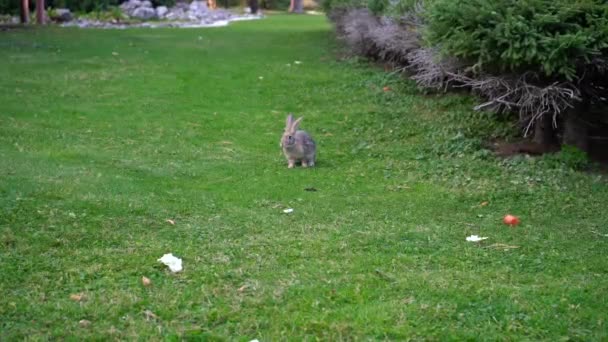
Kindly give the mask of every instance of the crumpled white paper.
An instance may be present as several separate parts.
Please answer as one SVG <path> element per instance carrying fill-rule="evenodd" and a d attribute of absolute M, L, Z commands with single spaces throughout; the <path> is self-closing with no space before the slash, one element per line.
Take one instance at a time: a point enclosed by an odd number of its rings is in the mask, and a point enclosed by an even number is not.
<path fill-rule="evenodd" d="M 182 266 L 182 259 L 176 257 L 171 254 L 173 253 L 167 253 L 169 254 L 165 254 L 157 261 L 161 262 L 167 266 L 168 266 L 171 271 L 175 273 L 179 272 L 183 269 Z"/>
<path fill-rule="evenodd" d="M 466 236 L 466 241 L 473 242 L 478 242 L 486 239 L 489 237 L 481 237 L 477 235 L 472 235 L 467 237 Z"/>

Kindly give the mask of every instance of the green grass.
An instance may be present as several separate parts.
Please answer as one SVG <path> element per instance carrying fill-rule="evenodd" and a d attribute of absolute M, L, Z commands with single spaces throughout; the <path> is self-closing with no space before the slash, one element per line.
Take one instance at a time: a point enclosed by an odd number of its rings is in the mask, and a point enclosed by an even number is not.
<path fill-rule="evenodd" d="M 110 339 L 343 340 L 608 340 L 608 236 L 608 188 L 603 175 L 572 171 L 573 153 L 499 160 L 483 149 L 483 139 L 507 135 L 518 129 L 492 114 L 471 112 L 474 99 L 458 95 L 421 95 L 409 82 L 355 60 L 340 60 L 330 28 L 322 16 L 273 16 L 263 21 L 243 22 L 216 29 L 176 29 L 86 30 L 53 28 L 0 32 L 0 340 L 43 339 Z M 318 168 L 288 170 L 278 144 L 287 112 L 305 116 L 302 126 L 313 134 L 319 147 Z M 184 260 L 184 271 L 173 275 L 155 260 L 170 251 Z M 500 223 L 507 212 L 520 216 L 522 224 L 513 229 Z M 490 237 L 480 245 L 464 241 L 471 233 Z M 520 247 L 513 249 L 490 248 L 496 242 Z M 80 303 L 69 298 L 78 292 L 87 296 Z M 144 275 L 154 283 L 147 288 L 140 283 Z M 281 213 L 290 206 L 292 214 Z"/>

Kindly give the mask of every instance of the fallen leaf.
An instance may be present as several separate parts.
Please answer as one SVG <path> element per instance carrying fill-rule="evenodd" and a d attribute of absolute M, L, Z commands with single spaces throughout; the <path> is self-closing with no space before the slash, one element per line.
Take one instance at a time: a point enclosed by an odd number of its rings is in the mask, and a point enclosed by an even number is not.
<path fill-rule="evenodd" d="M 291 213 L 295 210 L 291 208 L 286 208 L 288 209 L 284 209 L 283 212 L 287 214 Z"/>
<path fill-rule="evenodd" d="M 171 219 L 167 219 L 164 221 L 172 225 L 175 225 L 175 221 Z"/>
<path fill-rule="evenodd" d="M 158 319 L 158 316 L 153 313 L 153 312 L 149 310 L 145 310 L 144 313 L 145 318 L 148 322 L 150 320 L 154 320 Z"/>
<path fill-rule="evenodd" d="M 383 91 L 386 92 L 392 91 L 391 90 L 391 88 L 387 86 L 385 86 L 384 88 L 383 86 Z"/>
<path fill-rule="evenodd" d="M 376 275 L 385 280 L 390 281 L 394 281 L 395 279 L 395 277 L 394 276 L 379 269 L 375 269 L 374 271 Z"/>
<path fill-rule="evenodd" d="M 90 326 L 91 322 L 91 321 L 83 319 L 79 321 L 79 325 L 82 327 L 86 327 Z"/>
<path fill-rule="evenodd" d="M 514 245 L 510 245 L 499 243 L 494 243 L 494 244 L 484 247 L 485 248 L 502 249 L 506 251 L 507 250 L 519 248 L 519 246 Z"/>
<path fill-rule="evenodd" d="M 84 293 L 81 293 L 77 294 L 71 294 L 70 297 L 71 300 L 79 302 L 86 300 L 86 297 Z"/>
<path fill-rule="evenodd" d="M 144 287 L 145 285 L 146 287 L 151 285 L 152 283 L 150 279 L 144 276 L 142 276 L 141 281 Z"/>
<path fill-rule="evenodd" d="M 482 207 L 484 207 L 488 205 L 490 203 L 487 201 L 483 201 L 485 202 L 481 202 L 480 205 Z"/>
<path fill-rule="evenodd" d="M 403 299 L 402 303 L 403 302 L 405 304 L 411 304 L 415 302 L 415 298 L 411 296 L 410 297 Z"/>
<path fill-rule="evenodd" d="M 245 290 L 250 286 L 246 284 L 237 289 L 237 292 L 241 293 L 245 291 Z"/>

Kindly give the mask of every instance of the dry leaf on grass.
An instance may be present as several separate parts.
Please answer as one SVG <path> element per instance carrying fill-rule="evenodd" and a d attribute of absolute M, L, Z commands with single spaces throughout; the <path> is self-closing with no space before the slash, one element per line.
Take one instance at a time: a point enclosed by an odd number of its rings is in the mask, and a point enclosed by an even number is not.
<path fill-rule="evenodd" d="M 144 276 L 142 276 L 141 281 L 143 285 L 147 287 L 151 285 L 152 283 L 150 279 Z"/>
<path fill-rule="evenodd" d="M 245 290 L 250 286 L 246 284 L 242 286 L 237 289 L 237 292 L 241 293 L 245 291 Z"/>
<path fill-rule="evenodd" d="M 415 302 L 415 298 L 413 296 L 409 296 L 411 297 L 408 297 L 402 300 L 403 304 L 404 304 L 408 305 L 413 303 Z"/>
<path fill-rule="evenodd" d="M 510 245 L 499 243 L 494 243 L 494 244 L 486 246 L 485 248 L 502 249 L 506 251 L 507 250 L 519 248 L 519 246 L 514 245 Z"/>
<path fill-rule="evenodd" d="M 91 325 L 91 321 L 83 319 L 79 321 L 79 325 L 82 327 L 87 327 Z"/>
<path fill-rule="evenodd" d="M 171 219 L 167 219 L 164 221 L 172 225 L 175 225 L 175 221 Z"/>
<path fill-rule="evenodd" d="M 157 320 L 158 318 L 158 316 L 153 313 L 153 312 L 149 310 L 145 310 L 144 312 L 144 316 L 147 321 L 153 320 Z"/>
<path fill-rule="evenodd" d="M 86 295 L 83 293 L 80 293 L 76 294 L 71 294 L 70 297 L 71 300 L 79 302 L 86 300 Z"/>

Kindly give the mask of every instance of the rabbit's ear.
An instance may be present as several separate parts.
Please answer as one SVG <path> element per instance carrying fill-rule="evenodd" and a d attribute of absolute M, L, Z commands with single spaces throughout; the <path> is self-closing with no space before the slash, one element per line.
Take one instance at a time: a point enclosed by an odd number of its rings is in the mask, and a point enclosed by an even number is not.
<path fill-rule="evenodd" d="M 293 121 L 293 116 L 294 115 L 290 114 L 287 116 L 286 123 L 286 130 L 289 130 L 291 128 Z"/>
<path fill-rule="evenodd" d="M 297 131 L 299 125 L 303 118 L 304 117 L 301 117 L 294 121 L 291 126 L 291 130 L 296 131 Z"/>

